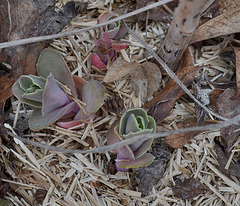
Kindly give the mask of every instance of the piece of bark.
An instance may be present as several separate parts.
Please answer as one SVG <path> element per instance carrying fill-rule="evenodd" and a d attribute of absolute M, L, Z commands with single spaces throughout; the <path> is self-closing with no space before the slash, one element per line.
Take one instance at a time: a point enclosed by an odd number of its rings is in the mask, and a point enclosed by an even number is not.
<path fill-rule="evenodd" d="M 172 70 L 177 70 L 177 65 L 189 44 L 191 37 L 198 26 L 199 25 L 200 15 L 202 11 L 204 0 L 180 0 L 177 8 L 175 9 L 173 19 L 167 34 L 163 42 L 162 42 L 158 51 L 159 56 L 165 61 Z"/>
<path fill-rule="evenodd" d="M 140 192 L 142 192 L 142 197 L 143 197 L 149 194 L 149 192 L 151 192 L 153 186 L 163 177 L 165 170 L 165 166 L 171 155 L 171 154 L 168 150 L 164 148 L 159 146 L 154 146 L 153 149 L 152 153 L 155 157 L 154 161 L 153 162 L 150 166 L 146 167 L 140 168 L 138 177 L 140 181 L 138 187 Z"/>

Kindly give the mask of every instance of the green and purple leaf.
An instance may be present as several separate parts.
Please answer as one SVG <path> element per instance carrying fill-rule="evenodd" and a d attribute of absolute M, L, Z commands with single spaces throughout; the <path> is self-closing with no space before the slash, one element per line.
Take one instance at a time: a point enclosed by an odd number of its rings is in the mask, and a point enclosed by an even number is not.
<path fill-rule="evenodd" d="M 74 119 L 76 121 L 83 119 L 87 119 L 97 112 L 99 108 L 103 105 L 104 101 L 105 90 L 103 86 L 98 81 L 92 80 L 87 82 L 83 85 L 81 92 L 81 98 L 84 103 L 86 103 L 86 107 L 84 107 L 84 109 L 86 112 L 86 114 L 84 114 L 84 111 L 80 110 L 79 111 L 76 115 Z"/>
<path fill-rule="evenodd" d="M 46 78 L 52 73 L 56 80 L 57 80 L 63 84 L 63 85 L 67 85 L 68 87 L 71 91 L 73 96 L 77 97 L 76 87 L 71 73 L 67 66 L 66 62 L 65 61 L 61 55 L 56 51 L 52 49 L 48 48 L 45 48 L 41 53 L 36 66 L 37 67 L 38 75 L 43 77 Z"/>
<path fill-rule="evenodd" d="M 130 159 L 126 160 L 122 159 L 117 159 L 116 162 L 116 166 L 120 168 L 130 169 L 131 168 L 137 168 L 149 166 L 154 160 L 155 157 L 152 155 L 148 153 L 146 153 L 140 157 L 135 159 L 131 159 L 130 161 Z"/>

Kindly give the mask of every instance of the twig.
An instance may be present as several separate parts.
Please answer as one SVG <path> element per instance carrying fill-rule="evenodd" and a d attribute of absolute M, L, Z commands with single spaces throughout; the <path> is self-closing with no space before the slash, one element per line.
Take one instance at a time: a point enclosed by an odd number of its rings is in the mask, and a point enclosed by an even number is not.
<path fill-rule="evenodd" d="M 155 58 L 167 73 L 189 96 L 190 97 L 200 106 L 209 113 L 218 118 L 223 120 L 227 120 L 228 119 L 214 112 L 209 109 L 195 98 L 187 88 L 179 79 L 175 74 L 168 66 L 154 51 L 151 47 L 137 36 L 123 21 L 121 23 L 125 26 L 128 32 L 144 46 L 149 53 Z"/>
<path fill-rule="evenodd" d="M 136 10 L 113 19 L 109 21 L 104 23 L 98 24 L 94 26 L 81 29 L 73 30 L 74 31 L 65 32 L 57 34 L 42 36 L 29 38 L 25 39 L 21 39 L 8 42 L 0 43 L 0 49 L 9 47 L 18 46 L 26 44 L 32 43 L 49 40 L 54 39 L 61 37 L 74 35 L 78 33 L 84 32 L 101 27 L 124 19 L 135 15 L 140 13 L 154 8 L 170 2 L 174 0 L 162 0 L 162 1 L 151 4 Z"/>
<path fill-rule="evenodd" d="M 153 133 L 137 135 L 135 137 L 123 140 L 123 141 L 110 145 L 92 149 L 81 151 L 83 150 L 74 150 L 61 148 L 44 144 L 37 142 L 32 141 L 14 134 L 14 130 L 13 132 L 8 132 L 8 133 L 11 137 L 16 138 L 27 144 L 42 148 L 59 152 L 67 153 L 72 154 L 77 154 L 98 153 L 102 153 L 131 144 L 138 141 L 145 140 L 153 138 L 157 138 L 164 137 L 171 135 L 183 133 L 187 132 L 204 131 L 212 131 L 221 129 L 230 126 L 234 124 L 238 124 L 240 120 L 240 114 L 233 118 L 218 124 L 212 124 L 204 126 L 200 126 L 187 128 L 175 130 L 164 132 L 160 132 L 152 134 Z M 7 124 L 4 124 L 5 127 L 11 129 L 11 126 Z"/>

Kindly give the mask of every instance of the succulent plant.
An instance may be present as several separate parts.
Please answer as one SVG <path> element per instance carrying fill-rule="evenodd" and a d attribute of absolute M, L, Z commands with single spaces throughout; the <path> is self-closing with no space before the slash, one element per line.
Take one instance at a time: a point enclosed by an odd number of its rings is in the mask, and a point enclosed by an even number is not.
<path fill-rule="evenodd" d="M 57 121 L 58 125 L 64 128 L 70 128 L 79 124 L 93 117 L 93 116 L 104 102 L 104 87 L 99 82 L 92 80 L 87 82 L 78 76 L 72 75 L 63 58 L 59 53 L 52 49 L 43 49 L 40 55 L 37 65 L 38 76 L 30 75 L 22 75 L 15 83 L 12 88 L 14 95 L 23 102 L 29 105 L 33 108 L 33 111 L 29 121 L 29 127 L 33 130 L 39 130 Z"/>
<path fill-rule="evenodd" d="M 127 32 L 125 28 L 120 24 L 120 20 L 116 22 L 100 28 L 100 32 L 98 36 L 96 35 L 95 35 L 94 41 L 97 47 L 95 52 L 91 56 L 91 63 L 95 66 L 100 69 L 106 69 L 107 64 L 110 59 L 112 63 L 116 58 L 118 50 L 119 51 L 126 48 L 130 45 L 130 43 L 126 41 L 118 41 L 120 39 L 125 37 Z M 106 12 L 99 16 L 98 21 L 99 24 L 102 23 L 109 21 L 117 17 L 118 17 L 118 15 L 109 13 L 110 12 Z"/>
<path fill-rule="evenodd" d="M 156 122 L 152 117 L 148 115 L 144 109 L 140 108 L 131 108 L 126 111 L 121 117 L 120 121 L 116 121 L 107 133 L 107 141 L 109 145 L 128 139 L 140 134 L 147 134 L 156 132 Z M 149 139 L 147 140 L 141 140 L 126 146 L 124 146 L 114 150 L 113 152 L 117 153 L 116 166 L 118 170 L 124 171 L 131 168 L 135 168 L 144 167 L 149 165 L 154 161 L 154 156 L 146 152 L 152 146 L 153 139 Z"/>

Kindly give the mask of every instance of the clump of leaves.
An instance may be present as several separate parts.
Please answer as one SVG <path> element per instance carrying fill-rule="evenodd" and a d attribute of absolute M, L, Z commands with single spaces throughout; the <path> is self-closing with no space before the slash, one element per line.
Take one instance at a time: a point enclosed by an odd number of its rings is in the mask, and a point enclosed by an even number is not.
<path fill-rule="evenodd" d="M 139 108 L 131 108 L 126 111 L 122 116 L 120 121 L 115 122 L 113 126 L 110 129 L 107 134 L 107 140 L 109 145 L 112 144 L 123 141 L 124 139 L 128 139 L 140 134 L 147 134 L 156 132 L 156 123 L 154 119 L 146 113 L 145 109 Z M 153 139 L 146 140 L 142 140 L 138 141 L 126 146 L 124 146 L 114 150 L 115 153 L 117 153 L 116 166 L 118 170 L 126 171 L 127 169 L 134 168 L 145 167 L 151 164 L 154 160 L 154 156 L 146 152 L 152 146 Z"/>
<path fill-rule="evenodd" d="M 38 76 L 30 75 L 22 75 L 14 85 L 12 89 L 15 96 L 23 102 L 29 105 L 33 108 L 33 112 L 29 120 L 29 127 L 33 130 L 39 130 L 57 121 L 58 125 L 64 128 L 70 128 L 88 120 L 91 119 L 104 102 L 104 87 L 98 82 L 93 80 L 86 82 L 80 77 L 72 75 L 61 55 L 54 50 L 48 48 L 43 50 L 40 55 L 37 65 Z"/>
<path fill-rule="evenodd" d="M 123 38 L 125 37 L 127 32 L 125 28 L 120 24 L 120 20 L 116 22 L 100 28 L 100 31 L 98 35 L 99 36 L 95 35 L 94 40 L 96 47 L 97 47 L 95 52 L 91 56 L 91 61 L 92 65 L 93 65 L 100 69 L 106 69 L 109 59 L 112 63 L 116 58 L 117 56 L 117 52 L 128 47 L 130 43 L 126 41 L 120 41 L 119 39 Z M 118 17 L 118 15 L 109 13 L 110 12 L 106 12 L 99 16 L 98 20 L 98 24 L 106 22 Z"/>

